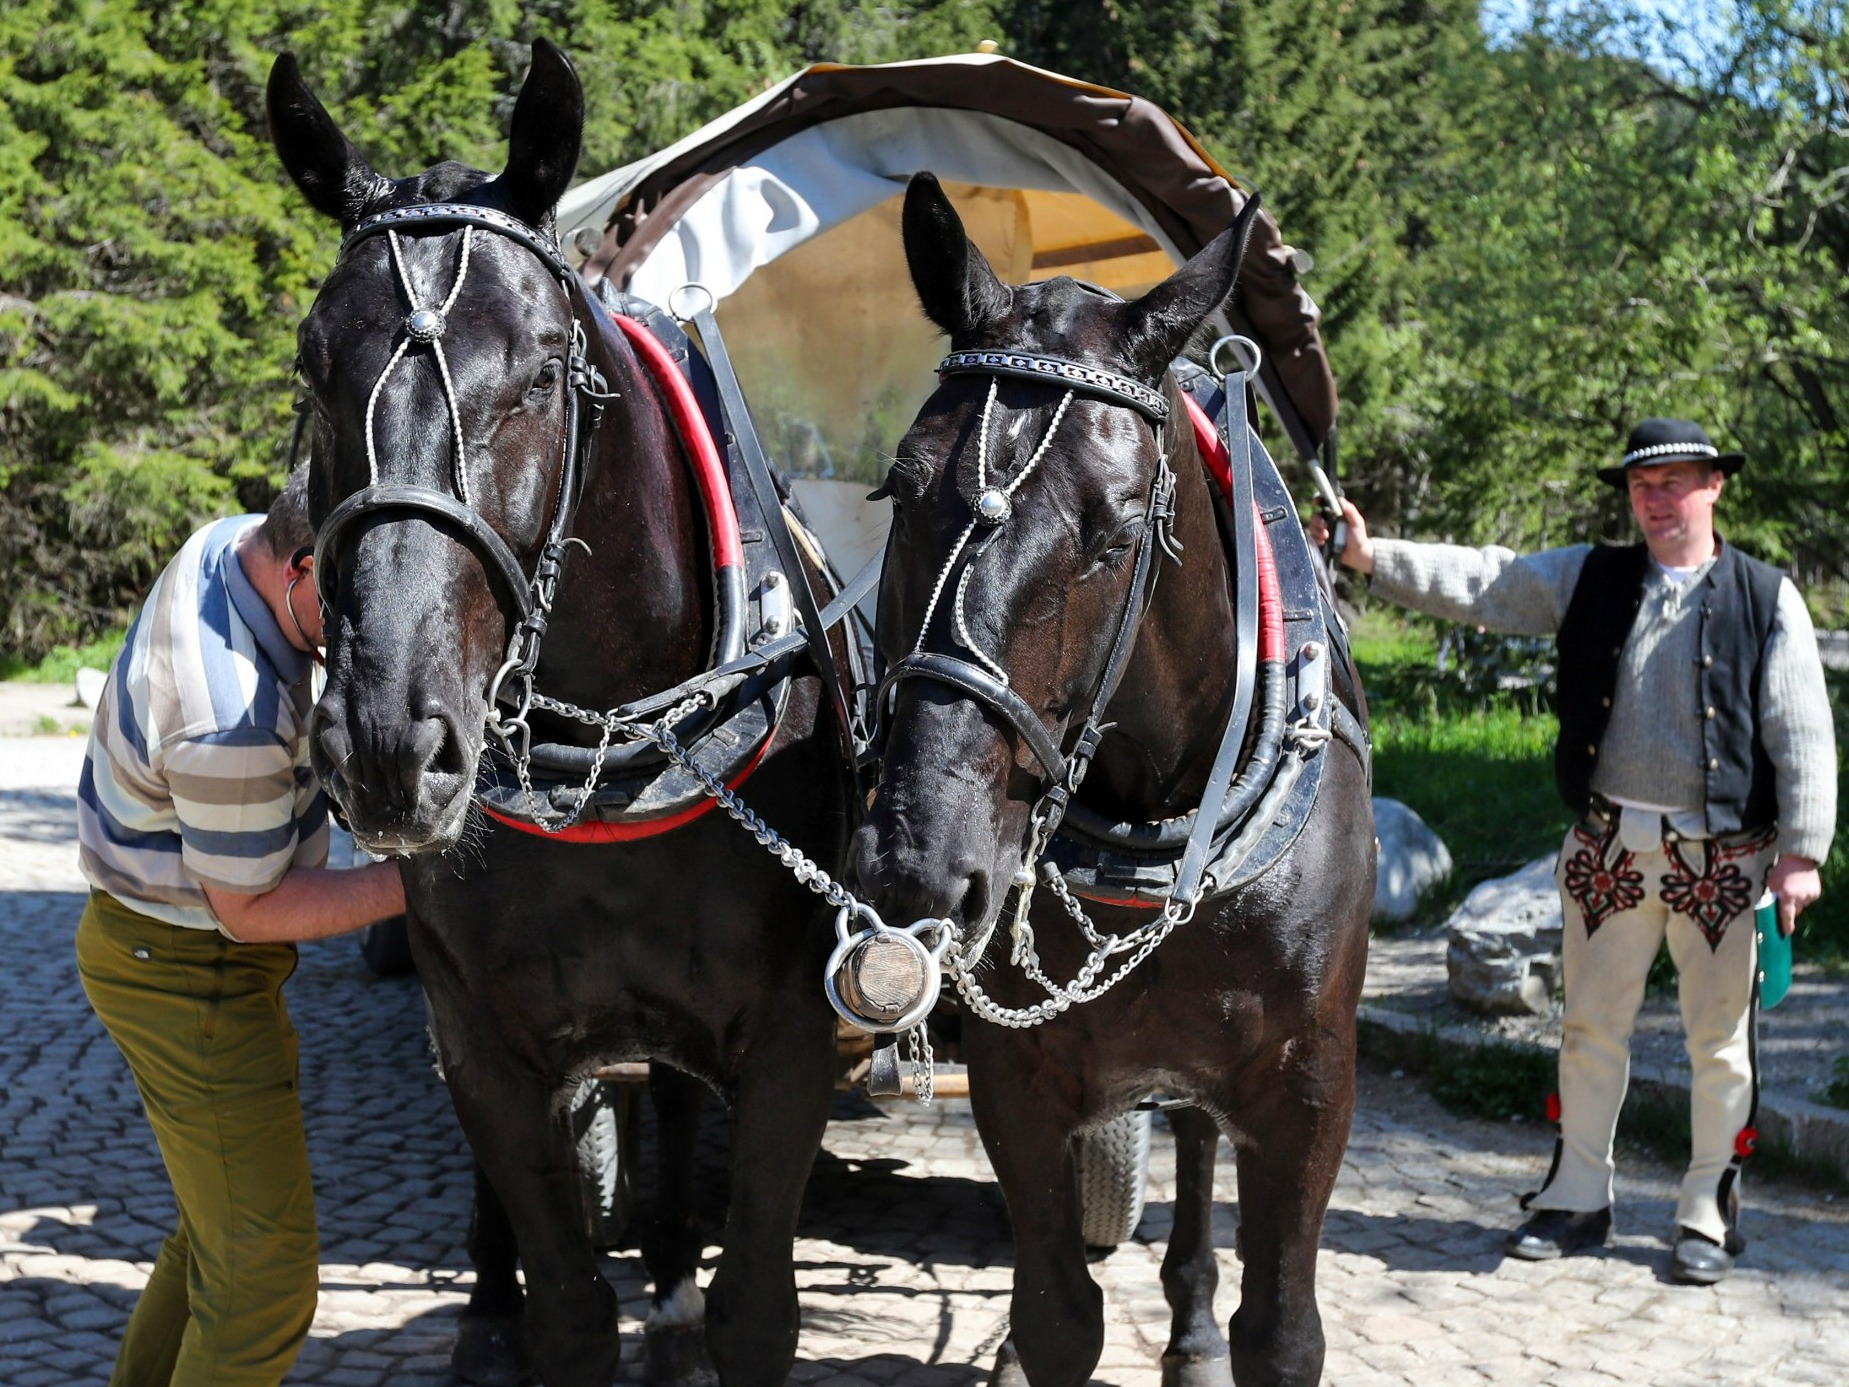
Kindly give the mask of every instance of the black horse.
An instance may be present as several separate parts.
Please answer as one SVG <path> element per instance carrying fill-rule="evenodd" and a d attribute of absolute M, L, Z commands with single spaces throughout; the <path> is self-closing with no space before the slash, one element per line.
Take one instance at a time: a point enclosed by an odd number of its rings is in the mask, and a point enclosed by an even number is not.
<path fill-rule="evenodd" d="M 966 940 L 1008 918 L 1055 764 L 1072 765 L 1102 728 L 1080 802 L 1108 820 L 1159 824 L 1200 804 L 1234 700 L 1236 601 L 1216 508 L 1169 364 L 1236 282 L 1249 214 L 1142 299 L 1129 303 L 1065 277 L 1011 289 L 995 277 L 932 176 L 919 174 L 908 189 L 903 222 L 908 263 L 925 313 L 951 337 L 950 369 L 900 445 L 886 486 L 895 506 L 877 622 L 891 705 L 878 795 L 854 843 L 854 877 L 887 921 L 948 918 Z M 1319 790 L 1295 844 L 1246 886 L 1213 892 L 1114 988 L 1081 1005 L 1054 1004 L 1011 965 L 1005 920 L 971 981 L 990 999 L 961 1029 L 976 1119 L 1011 1212 L 1016 1249 L 1013 1330 L 995 1381 L 1073 1387 L 1088 1380 L 1104 1342 L 1101 1297 L 1086 1268 L 1070 1139 L 1158 1090 L 1194 1103 L 1173 1115 L 1179 1170 L 1174 1230 L 1161 1275 L 1174 1314 L 1164 1384 L 1226 1382 L 1281 1385 L 1318 1382 L 1325 1350 L 1313 1282 L 1321 1224 L 1346 1146 L 1354 1099 L 1355 1013 L 1363 977 L 1375 854 L 1358 696 L 1347 694 L 1344 746 L 1323 729 L 1287 754 L 1322 758 Z M 1212 1172 L 1221 1131 L 1236 1147 L 1244 1278 L 1227 1345 L 1213 1314 Z M 1072 980 L 1093 955 L 1043 874 L 1020 958 L 1056 981 Z M 1099 930 L 1123 937 L 1152 923 L 1150 911 L 1087 902 Z M 1094 982 L 1114 972 L 1134 951 L 1108 958 Z M 1039 1002 L 1055 1012 L 1043 1025 L 1026 1008 Z M 1161 548 L 1185 553 L 1185 564 L 1167 566 Z M 1109 705 L 1087 718 L 1102 686 Z"/>
<path fill-rule="evenodd" d="M 588 845 L 515 829 L 475 808 L 486 729 L 515 714 L 489 692 L 515 688 L 542 632 L 532 686 L 562 704 L 606 710 L 700 676 L 722 636 L 712 522 L 658 381 L 558 254 L 549 219 L 578 159 L 583 117 L 581 86 L 561 51 L 540 40 L 512 117 L 508 166 L 496 177 L 450 162 L 398 181 L 375 174 L 283 57 L 273 67 L 267 96 L 273 138 L 298 188 L 345 232 L 342 254 L 299 331 L 300 366 L 314 413 L 312 492 L 328 638 L 326 691 L 313 716 L 314 767 L 364 847 L 402 859 L 412 948 L 430 1002 L 434 1036 L 461 1123 L 515 1231 L 525 1272 L 525 1340 L 548 1387 L 603 1387 L 617 1370 L 616 1303 L 592 1253 L 562 1104 L 575 1082 L 605 1063 L 655 1060 L 664 1097 L 662 1214 L 643 1242 L 655 1290 L 650 1339 L 700 1330 L 724 1384 L 782 1383 L 799 1333 L 791 1248 L 802 1192 L 826 1121 L 834 1063 L 832 1015 L 816 982 L 833 936 L 816 898 L 724 815 L 713 812 L 662 835 Z M 839 732 L 812 666 L 799 668 L 747 791 L 754 806 L 812 856 L 831 863 L 846 844 L 850 803 Z M 730 1104 L 735 1131 L 723 1255 L 703 1302 L 693 1279 L 701 1247 L 688 1210 L 693 1118 L 679 1074 L 704 1081 Z M 601 730 L 522 704 L 533 738 L 568 748 L 595 746 Z M 518 1297 L 505 1245 L 472 1308 L 491 1315 Z"/>

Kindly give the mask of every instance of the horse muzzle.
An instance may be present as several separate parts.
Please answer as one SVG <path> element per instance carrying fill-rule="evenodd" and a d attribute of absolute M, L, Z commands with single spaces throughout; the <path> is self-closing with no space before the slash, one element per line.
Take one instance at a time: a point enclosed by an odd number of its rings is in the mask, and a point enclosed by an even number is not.
<path fill-rule="evenodd" d="M 386 723 L 352 716 L 338 697 L 330 693 L 316 708 L 311 729 L 311 761 L 326 791 L 342 811 L 359 845 L 376 854 L 400 856 L 447 849 L 459 840 L 467 816 L 478 749 L 470 746 L 455 717 L 439 711 Z"/>

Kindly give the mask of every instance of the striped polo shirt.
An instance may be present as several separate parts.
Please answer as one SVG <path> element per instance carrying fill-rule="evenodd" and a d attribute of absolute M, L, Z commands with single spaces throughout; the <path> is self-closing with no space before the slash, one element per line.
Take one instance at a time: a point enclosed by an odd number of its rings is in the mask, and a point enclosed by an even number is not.
<path fill-rule="evenodd" d="M 212 523 L 194 534 L 157 580 L 112 669 L 98 704 L 79 789 L 81 869 L 91 883 L 140 913 L 183 927 L 220 929 L 202 887 L 253 895 L 273 890 L 292 867 L 324 865 L 328 842 L 326 804 L 308 762 L 308 729 L 314 694 L 310 658 L 290 645 L 236 557 L 235 544 L 263 518 L 245 515 Z"/>

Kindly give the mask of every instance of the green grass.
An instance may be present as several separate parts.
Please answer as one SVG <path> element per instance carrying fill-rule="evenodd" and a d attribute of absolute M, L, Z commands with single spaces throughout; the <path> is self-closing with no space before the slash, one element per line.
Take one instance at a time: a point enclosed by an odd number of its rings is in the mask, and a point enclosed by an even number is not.
<path fill-rule="evenodd" d="M 124 644 L 127 631 L 117 631 L 80 647 L 57 646 L 36 665 L 30 665 L 15 657 L 0 655 L 0 679 L 49 684 L 72 683 L 78 668 L 85 667 L 107 670 Z"/>
<path fill-rule="evenodd" d="M 1426 900 L 1416 924 L 1441 921 L 1469 890 L 1483 880 L 1511 873 L 1535 858 L 1555 851 L 1571 820 L 1554 787 L 1551 753 L 1558 723 L 1527 690 L 1475 699 L 1434 670 L 1436 643 L 1431 628 L 1372 614 L 1356 625 L 1355 651 L 1369 699 L 1375 748 L 1375 794 L 1405 802 L 1444 840 L 1456 864 L 1449 884 Z"/>

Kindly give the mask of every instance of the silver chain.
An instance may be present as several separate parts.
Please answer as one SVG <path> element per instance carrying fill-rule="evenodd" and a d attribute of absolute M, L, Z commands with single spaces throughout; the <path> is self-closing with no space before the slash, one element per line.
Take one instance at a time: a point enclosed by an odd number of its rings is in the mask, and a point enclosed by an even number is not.
<path fill-rule="evenodd" d="M 925 1023 L 920 1023 L 907 1033 L 908 1044 L 914 1079 L 914 1097 L 920 1104 L 928 1106 L 934 1101 L 935 1093 L 934 1055 Z"/>

